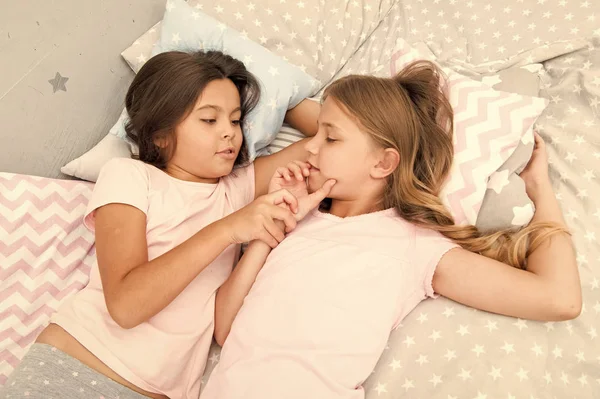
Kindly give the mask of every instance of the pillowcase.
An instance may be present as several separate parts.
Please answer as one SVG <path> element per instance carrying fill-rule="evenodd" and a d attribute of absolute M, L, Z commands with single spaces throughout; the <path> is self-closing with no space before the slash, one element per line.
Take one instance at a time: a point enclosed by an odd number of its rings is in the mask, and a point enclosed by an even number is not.
<path fill-rule="evenodd" d="M 226 24 L 277 55 L 297 66 L 324 84 L 328 82 L 370 35 L 397 0 L 355 0 L 351 2 L 344 0 L 308 0 L 296 1 L 268 0 L 240 0 L 214 3 L 202 0 L 189 0 L 188 4 L 198 13 L 202 12 Z M 135 41 L 130 47 L 123 51 L 122 56 L 136 72 L 150 56 L 154 44 L 159 40 L 160 22 Z"/>
<path fill-rule="evenodd" d="M 0 326 L 0 389 L 41 331 L 46 327 L 51 315 L 72 295 L 87 285 L 91 269 L 96 262 L 94 246 L 94 234 L 83 225 L 82 220 L 94 186 L 86 182 L 45 178 L 0 172 L 0 254 L 0 312 L 2 319 Z"/>
<path fill-rule="evenodd" d="M 167 5 L 161 30 L 161 38 L 153 50 L 153 55 L 167 51 L 178 50 L 182 51 L 213 50 L 220 50 L 244 62 L 248 70 L 256 76 L 261 85 L 261 98 L 256 108 L 244 119 L 244 133 L 250 157 L 267 154 L 266 147 L 274 139 L 282 124 L 287 109 L 292 108 L 318 88 L 317 81 L 295 66 L 290 64 L 244 36 L 207 15 L 197 11 L 182 0 L 170 0 Z M 124 126 L 128 117 L 125 109 L 119 119 L 109 132 L 113 137 L 103 139 L 98 145 L 79 158 L 71 162 L 61 169 L 63 173 L 95 182 L 102 166 L 110 159 L 117 156 L 129 156 L 135 149 L 133 145 L 127 138 Z"/>
<path fill-rule="evenodd" d="M 549 103 L 544 99 L 497 91 L 482 83 L 463 76 L 447 68 L 443 68 L 447 76 L 448 97 L 454 111 L 454 132 L 453 136 L 455 151 L 453 166 L 441 194 L 441 198 L 452 214 L 457 224 L 475 224 L 485 196 L 489 180 L 511 156 L 522 140 L 526 141 L 533 137 L 533 127 L 534 123 Z M 391 60 L 390 75 L 394 75 L 409 63 L 419 59 L 427 58 L 408 45 L 404 39 L 398 39 Z M 520 225 L 526 219 L 525 215 L 521 214 L 520 219 L 514 221 Z"/>

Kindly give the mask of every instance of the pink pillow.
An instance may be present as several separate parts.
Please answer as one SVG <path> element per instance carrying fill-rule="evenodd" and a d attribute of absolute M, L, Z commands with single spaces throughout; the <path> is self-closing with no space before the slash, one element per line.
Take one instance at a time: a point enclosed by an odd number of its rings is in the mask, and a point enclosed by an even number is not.
<path fill-rule="evenodd" d="M 454 217 L 457 224 L 475 224 L 487 189 L 489 179 L 512 154 L 521 140 L 526 142 L 533 139 L 533 125 L 548 104 L 545 99 L 497 91 L 484 84 L 461 75 L 444 67 L 447 78 L 449 99 L 454 111 L 454 138 L 455 156 L 453 166 L 441 194 L 441 198 Z M 398 39 L 391 60 L 390 71 L 393 76 L 409 63 L 422 59 L 434 60 L 430 56 L 421 54 L 402 39 Z"/>
<path fill-rule="evenodd" d="M 0 321 L 0 387 L 5 384 L 8 377 L 39 333 L 46 325 L 51 315 L 67 297 L 83 288 L 89 280 L 89 272 L 95 260 L 94 235 L 83 226 L 82 219 L 94 185 L 78 181 L 60 180 L 4 173 L 0 173 Z"/>

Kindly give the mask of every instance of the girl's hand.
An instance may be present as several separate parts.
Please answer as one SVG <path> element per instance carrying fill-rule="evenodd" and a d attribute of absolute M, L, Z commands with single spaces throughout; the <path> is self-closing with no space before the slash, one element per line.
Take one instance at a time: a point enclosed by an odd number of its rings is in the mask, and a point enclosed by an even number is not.
<path fill-rule="evenodd" d="M 220 220 L 224 225 L 232 243 L 238 244 L 255 240 L 260 240 L 264 242 L 272 248 L 274 248 L 285 238 L 285 232 L 291 232 L 296 226 L 296 220 L 292 211 L 298 211 L 298 203 L 295 197 L 287 190 L 283 189 L 261 196 L 245 207 Z M 279 224 L 275 221 L 280 221 L 285 224 L 284 228 Z"/>
<path fill-rule="evenodd" d="M 551 185 L 548 170 L 548 157 L 546 149 L 546 144 L 538 133 L 534 131 L 535 141 L 535 146 L 530 160 L 524 170 L 520 173 L 520 177 L 524 180 L 527 194 L 531 199 L 535 203 L 538 198 L 540 191 L 544 191 L 551 187 Z"/>
<path fill-rule="evenodd" d="M 298 206 L 296 210 L 292 209 L 294 212 L 296 220 L 300 221 L 313 209 L 317 207 L 329 194 L 336 181 L 332 179 L 325 182 L 321 188 L 310 194 L 308 192 L 306 179 L 310 174 L 310 164 L 300 161 L 293 161 L 286 166 L 278 168 L 269 185 L 269 192 L 285 189 L 295 196 L 298 202 Z M 282 206 L 287 206 L 283 203 Z"/>

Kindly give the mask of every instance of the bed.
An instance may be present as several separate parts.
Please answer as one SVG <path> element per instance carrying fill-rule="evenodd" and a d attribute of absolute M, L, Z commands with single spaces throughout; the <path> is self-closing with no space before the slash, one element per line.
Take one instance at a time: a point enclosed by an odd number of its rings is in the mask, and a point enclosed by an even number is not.
<path fill-rule="evenodd" d="M 600 244 L 600 208 L 597 199 L 600 194 L 600 3 L 591 1 L 513 0 L 500 3 L 454 0 L 340 1 L 225 1 L 218 4 L 189 0 L 203 11 L 239 30 L 247 30 L 250 39 L 261 42 L 261 35 L 278 38 L 262 45 L 301 67 L 323 84 L 347 73 L 381 73 L 379 66 L 389 62 L 398 38 L 434 55 L 440 64 L 497 87 L 518 81 L 525 82 L 503 90 L 532 93 L 550 102 L 535 125 L 548 143 L 553 183 L 576 243 L 584 300 L 582 316 L 565 323 L 540 323 L 497 316 L 467 308 L 442 298 L 422 302 L 391 335 L 380 361 L 364 385 L 367 398 L 528 398 L 600 398 Z M 163 0 L 88 3 L 62 0 L 47 4 L 18 3 L 0 15 L 0 44 L 4 56 L 0 61 L 0 118 L 3 122 L 0 167 L 0 387 L 63 299 L 87 284 L 87 273 L 95 260 L 93 238 L 80 222 L 93 185 L 61 174 L 60 168 L 95 145 L 108 131 L 122 110 L 124 93 L 144 55 L 140 48 L 156 38 L 158 29 L 139 37 L 160 20 L 165 6 Z M 277 44 L 297 50 L 303 42 L 310 49 L 312 36 L 325 38 L 318 62 L 311 61 L 312 53 L 282 53 Z M 294 130 L 284 127 L 270 147 L 274 152 L 300 136 Z M 219 347 L 212 346 L 205 379 L 219 359 Z M 235 17 L 236 11 L 245 13 L 243 20 Z"/>

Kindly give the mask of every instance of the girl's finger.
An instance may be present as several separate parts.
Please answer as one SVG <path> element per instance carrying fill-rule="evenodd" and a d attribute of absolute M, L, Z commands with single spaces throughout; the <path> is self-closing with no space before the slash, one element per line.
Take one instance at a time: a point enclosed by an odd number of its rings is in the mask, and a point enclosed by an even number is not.
<path fill-rule="evenodd" d="M 283 221 L 285 225 L 285 231 L 290 232 L 294 230 L 297 224 L 296 220 L 292 213 L 287 209 L 277 206 L 275 206 L 272 214 L 273 218 Z"/>
<path fill-rule="evenodd" d="M 294 161 L 294 163 L 298 165 L 301 169 L 304 176 L 307 177 L 310 175 L 310 164 L 306 162 L 300 161 Z"/>
<path fill-rule="evenodd" d="M 279 244 L 285 238 L 285 234 L 275 223 L 272 219 L 266 219 L 263 226 L 270 236 L 271 235 Z"/>
<path fill-rule="evenodd" d="M 283 203 L 289 206 L 289 207 L 295 214 L 298 210 L 298 201 L 296 197 L 287 190 L 284 189 L 268 194 L 270 202 L 275 205 L 279 205 Z"/>
<path fill-rule="evenodd" d="M 317 206 L 328 196 L 336 182 L 337 181 L 333 179 L 329 179 L 324 183 L 322 187 L 317 190 L 309 195 L 310 201 L 310 206 L 314 208 Z"/>
<path fill-rule="evenodd" d="M 277 169 L 277 173 L 286 181 L 291 181 L 291 177 L 288 168 L 282 167 L 281 167 Z"/>
<path fill-rule="evenodd" d="M 279 242 L 269 233 L 267 231 L 263 229 L 261 233 L 257 236 L 259 237 L 256 238 L 270 246 L 269 247 L 273 248 L 277 247 L 277 246 Z"/>
<path fill-rule="evenodd" d="M 298 181 L 302 181 L 304 178 L 302 174 L 301 167 L 298 165 L 294 163 L 290 163 L 289 165 L 288 163 L 288 168 Z"/>

